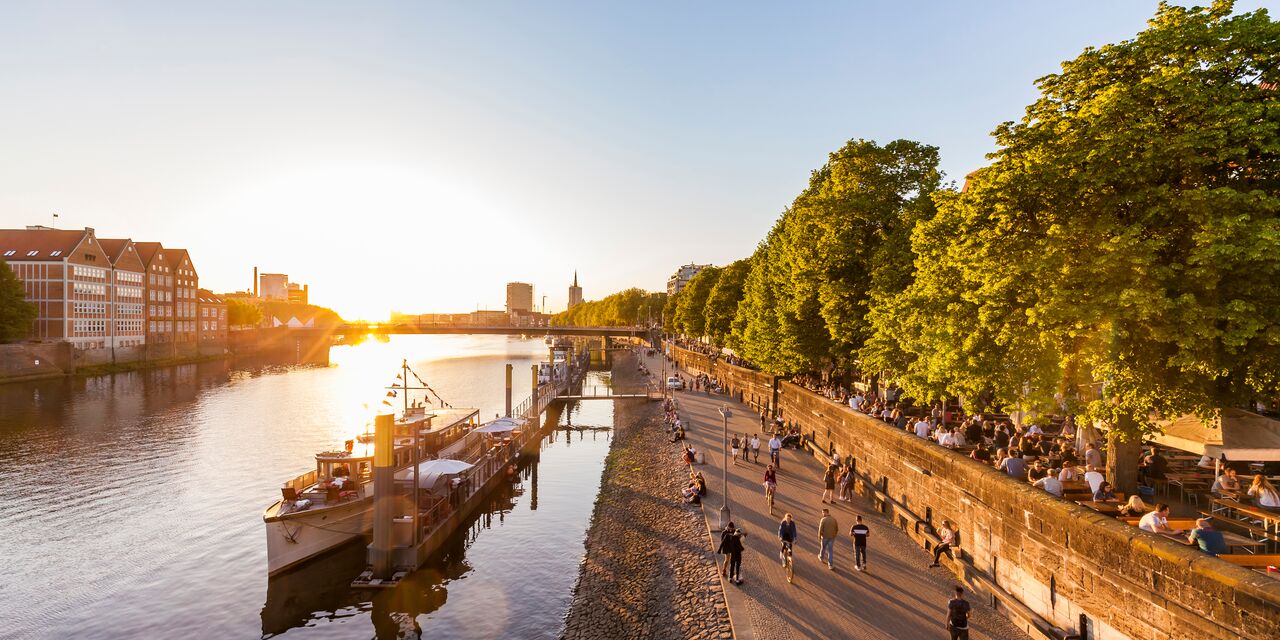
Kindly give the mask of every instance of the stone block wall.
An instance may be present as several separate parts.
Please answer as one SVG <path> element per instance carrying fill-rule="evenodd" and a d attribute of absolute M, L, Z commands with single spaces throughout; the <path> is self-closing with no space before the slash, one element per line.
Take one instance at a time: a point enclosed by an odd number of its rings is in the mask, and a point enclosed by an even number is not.
<path fill-rule="evenodd" d="M 20 343 L 0 345 L 0 381 L 30 379 L 62 376 L 74 370 L 73 349 L 70 343 Z"/>
<path fill-rule="evenodd" d="M 890 507 L 891 517 L 922 542 L 930 527 L 915 525 L 908 513 L 936 525 L 946 518 L 958 525 L 963 556 L 973 570 L 1058 628 L 1076 631 L 1081 612 L 1088 618 L 1089 638 L 1179 639 L 1280 638 L 1280 580 L 1234 565 L 1051 496 L 1022 482 L 787 382 L 779 383 L 779 406 L 784 417 L 812 436 L 818 448 L 854 457 L 858 469 L 902 507 L 902 514 Z"/>

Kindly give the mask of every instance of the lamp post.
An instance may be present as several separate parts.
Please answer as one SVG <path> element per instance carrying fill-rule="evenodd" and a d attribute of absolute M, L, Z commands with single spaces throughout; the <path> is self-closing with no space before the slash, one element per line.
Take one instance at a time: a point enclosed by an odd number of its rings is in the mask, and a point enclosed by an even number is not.
<path fill-rule="evenodd" d="M 718 410 L 722 417 L 723 429 L 723 503 L 719 513 L 719 526 L 720 530 L 724 530 L 730 520 L 730 516 L 729 495 L 727 481 L 727 472 L 730 462 L 728 448 L 728 420 L 732 414 L 727 405 L 722 405 Z"/>

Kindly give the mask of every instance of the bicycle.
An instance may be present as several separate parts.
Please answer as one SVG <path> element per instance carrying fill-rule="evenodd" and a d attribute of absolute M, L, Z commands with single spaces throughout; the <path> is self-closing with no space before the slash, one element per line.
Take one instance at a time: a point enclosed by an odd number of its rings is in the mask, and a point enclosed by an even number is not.
<path fill-rule="evenodd" d="M 794 579 L 793 542 L 783 541 L 780 553 L 782 561 L 788 584 L 792 584 Z"/>
<path fill-rule="evenodd" d="M 773 508 L 775 501 L 776 484 L 772 483 L 765 483 L 765 493 L 770 515 L 772 516 L 774 512 Z"/>

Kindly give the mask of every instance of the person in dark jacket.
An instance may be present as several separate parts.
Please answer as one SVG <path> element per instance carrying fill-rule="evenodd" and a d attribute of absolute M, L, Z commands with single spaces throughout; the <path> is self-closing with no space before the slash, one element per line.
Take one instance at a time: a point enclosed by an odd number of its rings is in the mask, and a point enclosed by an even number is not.
<path fill-rule="evenodd" d="M 783 551 L 789 546 L 793 546 L 797 536 L 797 529 L 791 513 L 786 513 L 779 524 L 778 535 L 781 545 Z"/>
<path fill-rule="evenodd" d="M 741 578 L 741 563 L 744 546 L 742 539 L 746 534 L 738 530 L 733 522 L 729 522 L 722 533 L 718 553 L 725 555 L 725 563 L 722 569 L 722 575 L 728 578 L 729 582 L 739 585 L 743 582 Z"/>

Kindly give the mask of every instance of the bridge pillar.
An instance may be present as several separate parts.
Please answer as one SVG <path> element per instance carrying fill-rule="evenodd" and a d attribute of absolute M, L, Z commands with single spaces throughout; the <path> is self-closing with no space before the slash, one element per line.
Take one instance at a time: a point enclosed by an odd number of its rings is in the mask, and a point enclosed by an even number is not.
<path fill-rule="evenodd" d="M 507 364 L 505 368 L 505 417 L 512 417 L 512 400 L 513 378 L 513 364 Z"/>

